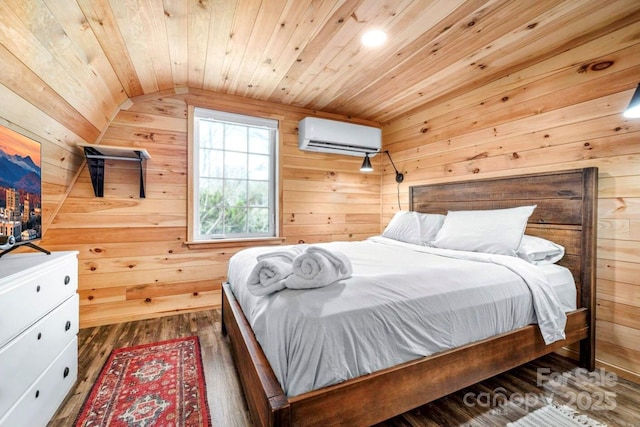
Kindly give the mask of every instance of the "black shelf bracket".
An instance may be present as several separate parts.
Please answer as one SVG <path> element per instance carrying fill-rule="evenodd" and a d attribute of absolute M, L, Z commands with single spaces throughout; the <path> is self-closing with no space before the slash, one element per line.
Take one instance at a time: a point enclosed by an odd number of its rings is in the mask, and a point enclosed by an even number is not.
<path fill-rule="evenodd" d="M 146 198 L 145 187 L 146 160 L 150 157 L 146 150 L 140 150 L 118 147 L 104 147 L 92 145 L 82 145 L 94 190 L 95 197 L 104 197 L 105 161 L 107 160 L 130 161 L 137 162 L 139 166 L 139 187 L 140 185 L 139 198 Z"/>

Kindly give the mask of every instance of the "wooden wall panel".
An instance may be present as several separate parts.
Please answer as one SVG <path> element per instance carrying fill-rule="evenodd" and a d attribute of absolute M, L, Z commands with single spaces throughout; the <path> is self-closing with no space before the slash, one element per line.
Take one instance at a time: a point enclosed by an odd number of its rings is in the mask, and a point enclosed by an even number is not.
<path fill-rule="evenodd" d="M 640 159 L 640 119 L 625 119 L 621 114 L 631 98 L 640 74 L 640 44 L 637 37 L 637 26 L 630 24 L 601 37 L 570 49 L 441 103 L 429 104 L 383 126 L 383 141 L 399 169 L 405 173 L 405 182 L 399 186 L 401 206 L 407 208 L 409 185 L 595 166 L 599 168 L 599 209 L 597 289 L 597 362 L 630 379 L 640 381 L 640 325 L 637 320 L 640 309 Z M 385 163 L 382 180 L 382 230 L 397 209 L 397 189 L 392 168 Z"/>
<path fill-rule="evenodd" d="M 119 112 L 104 133 L 100 143 L 146 149 L 151 156 L 146 169 L 146 199 L 138 198 L 138 183 L 136 166 L 108 160 L 105 175 L 104 198 L 95 198 L 87 169 L 83 167 L 53 221 L 42 244 L 51 250 L 79 250 L 80 323 L 82 327 L 146 318 L 219 306 L 221 281 L 225 280 L 229 257 L 247 245 L 207 245 L 200 247 L 185 245 L 187 220 L 187 103 L 221 110 L 278 118 L 281 126 L 280 141 L 281 235 L 287 244 L 336 240 L 359 240 L 377 233 L 380 227 L 380 173 L 360 174 L 361 157 L 301 152 L 297 147 L 297 123 L 304 117 L 316 113 L 302 109 L 199 90 L 181 90 L 134 98 L 130 107 Z M 325 114 L 321 117 L 348 120 L 339 116 Z M 377 125 L 360 119 L 358 123 Z"/>

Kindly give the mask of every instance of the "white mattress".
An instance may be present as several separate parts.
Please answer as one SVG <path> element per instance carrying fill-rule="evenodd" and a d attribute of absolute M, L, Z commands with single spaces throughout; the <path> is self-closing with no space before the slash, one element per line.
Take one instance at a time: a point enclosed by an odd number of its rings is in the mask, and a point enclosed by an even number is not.
<path fill-rule="evenodd" d="M 246 282 L 258 254 L 282 248 L 266 247 L 249 248 L 234 255 L 229 264 L 228 281 L 248 320 L 285 393 L 290 397 L 438 352 L 466 344 L 537 322 L 536 310 L 547 313 L 557 309 L 562 314 L 576 309 L 576 289 L 570 270 L 557 265 L 534 266 L 514 257 L 499 256 L 427 248 L 378 237 L 359 242 L 334 242 L 320 245 L 345 253 L 353 264 L 353 277 L 323 288 L 308 290 L 285 290 L 263 297 L 256 297 L 248 292 Z M 531 286 L 527 274 L 542 278 L 545 283 L 539 289 Z M 460 252 L 465 259 L 456 259 L 452 252 Z M 564 322 L 560 322 L 555 328 L 564 329 Z M 541 294 L 546 305 L 540 305 Z M 467 259 L 479 257 L 480 262 Z M 540 325 L 549 323 L 545 318 Z"/>

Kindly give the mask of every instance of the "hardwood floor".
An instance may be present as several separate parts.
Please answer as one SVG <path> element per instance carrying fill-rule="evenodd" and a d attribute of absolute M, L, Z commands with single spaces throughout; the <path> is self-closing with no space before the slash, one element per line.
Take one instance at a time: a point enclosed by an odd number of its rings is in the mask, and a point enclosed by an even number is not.
<path fill-rule="evenodd" d="M 609 426 L 640 427 L 640 385 L 618 378 L 613 374 L 598 370 L 591 374 L 577 367 L 570 361 L 556 355 L 550 355 L 477 384 L 379 424 L 376 427 L 437 426 L 498 426 L 505 425 L 544 405 L 549 400 L 570 406 Z M 237 375 L 232 360 L 228 343 L 221 333 L 220 313 L 217 309 L 159 318 L 84 329 L 79 332 L 79 365 L 78 382 L 64 404 L 49 423 L 49 427 L 67 427 L 72 425 L 99 372 L 112 349 L 180 337 L 199 335 L 213 427 L 251 426 Z"/>

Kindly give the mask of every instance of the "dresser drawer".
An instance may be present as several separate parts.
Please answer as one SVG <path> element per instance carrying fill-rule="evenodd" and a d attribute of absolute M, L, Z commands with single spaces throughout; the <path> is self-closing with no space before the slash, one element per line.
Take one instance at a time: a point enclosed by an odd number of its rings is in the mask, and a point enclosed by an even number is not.
<path fill-rule="evenodd" d="M 77 379 L 77 338 L 73 337 L 72 341 L 68 344 L 64 350 L 22 396 L 4 417 L 0 419 L 0 427 L 44 427 L 55 413 L 58 408 Z"/>
<path fill-rule="evenodd" d="M 78 331 L 78 324 L 79 310 L 78 303 L 79 299 L 78 294 L 74 295 L 5 346 L 0 349 L 0 416 L 9 409 L 74 338 Z"/>
<path fill-rule="evenodd" d="M 14 280 L 8 281 L 0 287 L 0 334 L 0 347 L 9 341 L 27 328 L 58 305 L 76 293 L 77 285 L 77 259 L 75 255 L 62 257 L 56 260 L 53 255 L 43 255 L 48 262 L 37 268 L 34 268 Z M 9 264 L 14 260 L 8 260 Z"/>

